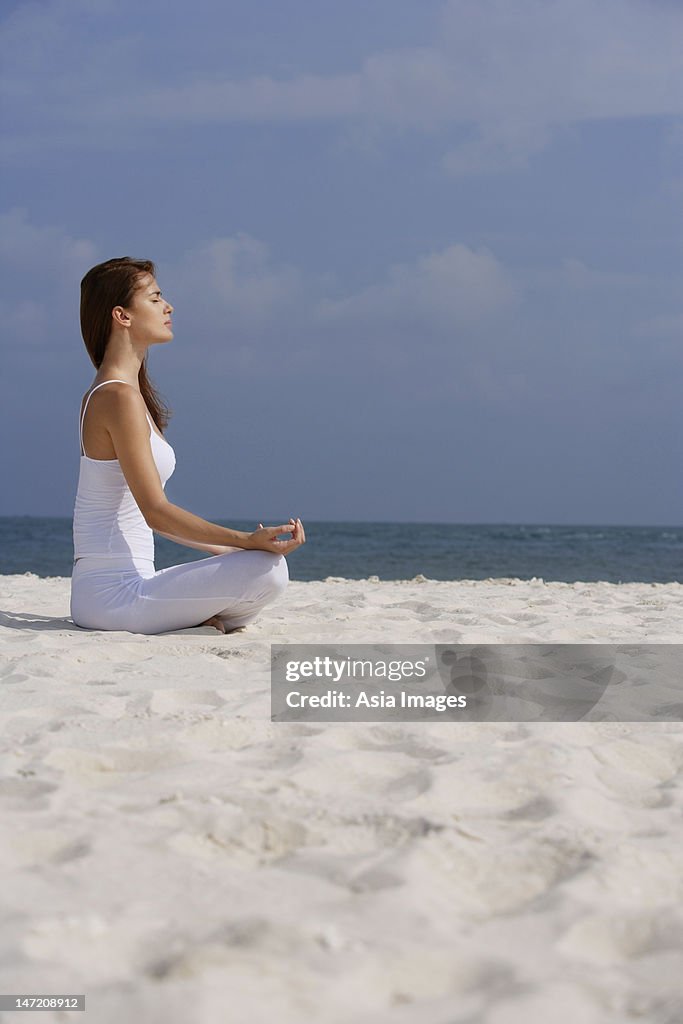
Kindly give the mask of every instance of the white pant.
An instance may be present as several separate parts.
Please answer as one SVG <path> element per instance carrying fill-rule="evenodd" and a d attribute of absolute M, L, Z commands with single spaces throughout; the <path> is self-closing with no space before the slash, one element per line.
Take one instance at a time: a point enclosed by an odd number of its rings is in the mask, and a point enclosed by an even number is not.
<path fill-rule="evenodd" d="M 128 631 L 134 633 L 153 634 L 196 626 L 213 616 L 218 616 L 229 630 L 250 623 L 265 606 L 282 594 L 288 583 L 288 568 L 284 556 L 262 551 L 242 550 L 205 558 L 155 571 L 154 561 L 127 556 L 111 559 L 88 556 L 79 558 L 74 565 L 71 584 L 71 617 L 76 625 L 87 629 Z"/>

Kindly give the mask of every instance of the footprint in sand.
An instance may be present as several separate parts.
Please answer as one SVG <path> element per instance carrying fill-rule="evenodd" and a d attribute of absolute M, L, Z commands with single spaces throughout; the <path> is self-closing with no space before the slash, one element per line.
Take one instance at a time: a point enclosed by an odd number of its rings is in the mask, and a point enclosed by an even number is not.
<path fill-rule="evenodd" d="M 171 689 L 153 691 L 149 703 L 149 709 L 153 712 L 159 714 L 171 713 L 201 707 L 217 708 L 222 706 L 227 702 L 216 690 Z"/>
<path fill-rule="evenodd" d="M 0 800 L 4 808 L 31 811 L 43 810 L 49 807 L 48 795 L 52 793 L 58 788 L 56 784 L 38 780 L 33 780 L 22 778 L 5 778 L 0 780 Z"/>
<path fill-rule="evenodd" d="M 149 773 L 186 763 L 187 758 L 181 751 L 174 747 L 151 749 L 147 746 L 138 748 L 132 747 L 106 747 L 96 750 L 86 750 L 75 748 L 54 749 L 44 757 L 44 764 L 61 769 L 66 776 L 78 780 L 79 784 L 94 787 L 111 785 L 121 773 Z"/>

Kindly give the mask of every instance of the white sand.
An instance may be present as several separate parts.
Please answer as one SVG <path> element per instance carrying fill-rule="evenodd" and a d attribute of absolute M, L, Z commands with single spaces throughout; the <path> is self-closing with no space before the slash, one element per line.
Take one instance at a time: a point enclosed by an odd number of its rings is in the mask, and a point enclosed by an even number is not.
<path fill-rule="evenodd" d="M 208 626 L 154 637 L 78 630 L 68 620 L 69 580 L 0 576 L 0 697 L 2 704 L 0 888 L 0 993 L 86 993 L 86 1015 L 43 1013 L 37 1019 L 146 1024 L 353 1022 L 412 1024 L 620 1024 L 632 1020 L 672 1024 L 683 1019 L 683 783 L 683 723 L 270 723 L 269 650 L 270 642 L 529 642 L 676 643 L 682 640 L 683 585 L 567 584 L 516 581 L 383 583 L 344 581 L 291 584 L 285 597 L 243 633 L 224 636 Z M 34 1019 L 1 1013 L 1 1021 Z"/>

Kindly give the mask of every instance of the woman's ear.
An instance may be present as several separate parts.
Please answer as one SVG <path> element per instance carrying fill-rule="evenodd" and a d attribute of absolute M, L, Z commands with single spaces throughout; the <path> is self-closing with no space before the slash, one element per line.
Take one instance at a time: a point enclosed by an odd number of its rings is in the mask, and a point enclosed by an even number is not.
<path fill-rule="evenodd" d="M 116 322 L 124 324 L 130 322 L 130 317 L 128 313 L 122 307 L 118 306 L 112 310 L 112 317 Z"/>

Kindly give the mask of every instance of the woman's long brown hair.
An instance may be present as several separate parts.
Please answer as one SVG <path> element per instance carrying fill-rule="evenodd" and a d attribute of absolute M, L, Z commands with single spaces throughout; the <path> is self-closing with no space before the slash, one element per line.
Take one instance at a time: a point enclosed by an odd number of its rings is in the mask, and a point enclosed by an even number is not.
<path fill-rule="evenodd" d="M 118 305 L 125 307 L 129 306 L 142 274 L 157 275 L 153 261 L 122 257 L 113 259 L 95 266 L 88 271 L 81 282 L 80 319 L 82 336 L 91 361 L 97 369 L 101 366 L 112 329 L 112 309 Z M 139 370 L 138 380 L 140 391 L 154 421 L 162 434 L 168 423 L 172 412 L 163 401 L 147 375 L 147 353 Z"/>

